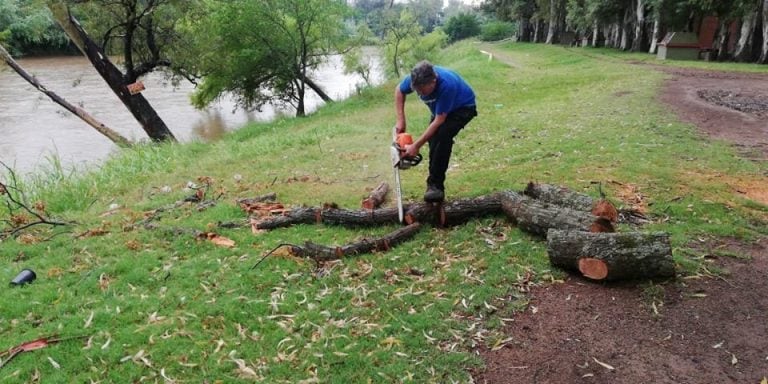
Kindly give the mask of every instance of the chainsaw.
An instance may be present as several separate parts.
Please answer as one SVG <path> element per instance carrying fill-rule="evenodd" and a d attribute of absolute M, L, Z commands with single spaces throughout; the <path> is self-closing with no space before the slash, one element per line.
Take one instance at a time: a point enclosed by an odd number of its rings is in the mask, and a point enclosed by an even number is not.
<path fill-rule="evenodd" d="M 405 147 L 413 143 L 413 139 L 411 135 L 407 133 L 397 133 L 397 129 L 393 127 L 393 142 L 391 148 L 391 158 L 394 170 L 395 184 L 395 188 L 399 222 L 403 222 L 404 217 L 400 176 L 399 171 L 408 169 L 419 164 L 422 159 L 421 153 L 412 157 L 408 156 L 404 156 Z"/>

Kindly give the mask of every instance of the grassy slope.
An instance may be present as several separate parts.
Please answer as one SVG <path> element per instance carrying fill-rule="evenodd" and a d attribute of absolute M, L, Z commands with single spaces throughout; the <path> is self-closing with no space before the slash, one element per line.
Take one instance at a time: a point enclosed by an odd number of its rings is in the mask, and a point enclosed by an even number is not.
<path fill-rule="evenodd" d="M 323 226 L 299 226 L 255 235 L 248 229 L 217 230 L 216 223 L 245 217 L 233 200 L 273 192 L 287 205 L 337 203 L 343 207 L 357 207 L 367 188 L 390 179 L 388 144 L 393 115 L 391 96 L 394 82 L 359 97 L 324 108 L 311 117 L 248 126 L 217 143 L 138 148 L 108 163 L 99 171 L 80 178 L 46 176 L 35 187 L 54 215 L 79 222 L 67 233 L 29 245 L 13 240 L 2 243 L 0 281 L 9 281 L 22 267 L 32 267 L 40 276 L 33 285 L 0 293 L 0 349 L 49 334 L 88 335 L 87 342 L 68 342 L 19 356 L 0 372 L 8 382 L 26 382 L 37 374 L 45 382 L 114 382 L 174 380 L 234 382 L 263 378 L 268 382 L 388 382 L 398 381 L 431 382 L 466 381 L 466 368 L 479 363 L 468 351 L 474 344 L 497 345 L 504 337 L 496 330 L 502 319 L 525 303 L 524 285 L 557 280 L 562 272 L 549 270 L 544 243 L 510 226 L 503 217 L 485 218 L 456 228 L 423 230 L 415 239 L 386 253 L 346 259 L 318 272 L 313 264 L 286 256 L 273 256 L 251 271 L 256 260 L 281 242 L 338 244 L 387 232 L 394 227 L 354 230 Z M 601 181 L 610 198 L 628 184 L 634 184 L 661 220 L 647 229 L 670 231 L 682 275 L 707 271 L 702 256 L 685 247 L 691 239 L 725 235 L 748 238 L 762 231 L 768 208 L 734 196 L 732 182 L 757 178 L 765 169 L 741 159 L 727 145 L 706 141 L 661 108 L 653 96 L 664 75 L 598 51 L 520 44 L 482 47 L 496 51 L 498 60 L 489 62 L 474 43 L 461 43 L 433 61 L 457 69 L 474 85 L 479 97 L 479 117 L 459 135 L 448 180 L 448 196 L 473 196 L 504 189 L 520 189 L 530 180 L 561 184 L 596 196 L 594 181 Z M 201 212 L 186 206 L 162 213 L 159 226 L 212 230 L 237 242 L 236 248 L 225 248 L 160 229 L 151 231 L 135 226 L 144 212 L 171 204 L 190 194 L 181 188 L 201 175 L 210 177 L 223 197 L 217 206 Z M 423 166 L 403 173 L 406 199 L 420 199 L 426 170 Z M 412 99 L 408 104 L 410 130 L 418 133 L 428 122 L 425 108 Z M 122 207 L 111 215 L 101 216 L 114 203 Z M 52 234 L 41 229 L 38 239 Z M 107 233 L 94 237 L 96 228 Z"/>

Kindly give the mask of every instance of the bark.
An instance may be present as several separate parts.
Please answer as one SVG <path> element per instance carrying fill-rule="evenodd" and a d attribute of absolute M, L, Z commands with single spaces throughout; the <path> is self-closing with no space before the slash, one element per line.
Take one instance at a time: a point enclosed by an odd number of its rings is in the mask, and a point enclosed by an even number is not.
<path fill-rule="evenodd" d="M 362 201 L 361 208 L 371 210 L 379 207 L 384 201 L 389 190 L 389 185 L 385 182 L 381 182 L 369 195 L 369 196 Z"/>
<path fill-rule="evenodd" d="M 728 42 L 730 39 L 730 30 L 729 25 L 732 20 L 724 19 L 719 22 L 718 31 L 714 45 L 712 49 L 715 53 L 718 61 L 723 61 L 729 58 L 728 46 Z"/>
<path fill-rule="evenodd" d="M 740 36 L 734 51 L 734 60 L 744 62 L 751 60 L 753 33 L 755 26 L 757 15 L 757 11 L 751 12 L 743 18 L 740 32 Z"/>
<path fill-rule="evenodd" d="M 420 223 L 414 223 L 398 229 L 380 238 L 370 239 L 365 239 L 341 246 L 325 246 L 310 242 L 306 242 L 303 246 L 291 245 L 290 252 L 297 256 L 311 258 L 319 262 L 322 262 L 339 259 L 345 256 L 350 256 L 377 251 L 387 251 L 398 244 L 403 242 L 414 236 L 422 227 Z"/>
<path fill-rule="evenodd" d="M 631 38 L 630 33 L 632 18 L 632 13 L 633 11 L 631 7 L 628 7 L 625 11 L 623 19 L 620 28 L 621 40 L 619 48 L 623 51 L 630 49 L 631 45 Z"/>
<path fill-rule="evenodd" d="M 540 202 L 526 196 L 511 191 L 501 192 L 501 203 L 503 212 L 521 229 L 532 234 L 540 236 L 546 236 L 548 229 L 572 230 L 590 232 L 613 232 L 614 228 L 610 221 L 605 219 L 596 217 L 590 213 L 569 208 Z"/>
<path fill-rule="evenodd" d="M 300 224 L 324 224 L 356 227 L 395 224 L 399 223 L 397 208 L 351 210 L 335 208 L 309 207 L 303 207 L 288 211 L 280 216 L 261 218 L 256 218 L 254 225 L 257 230 L 268 230 Z M 422 222 L 432 222 L 442 226 L 447 225 L 455 225 L 463 223 L 470 219 L 499 213 L 501 209 L 500 193 L 472 198 L 460 199 L 446 203 L 440 206 L 426 203 L 417 203 L 403 206 L 406 213 L 405 219 L 407 223 Z"/>
<path fill-rule="evenodd" d="M 761 48 L 761 53 L 758 61 L 760 64 L 764 64 L 768 63 L 768 0 L 763 0 L 762 5 L 762 32 L 763 40 Z"/>
<path fill-rule="evenodd" d="M 49 90 L 44 86 L 33 76 L 24 70 L 0 44 L 0 56 L 13 70 L 34 87 L 47 96 L 53 101 L 72 113 L 91 126 L 103 135 L 119 146 L 124 147 L 130 147 L 133 143 L 129 140 L 99 121 L 91 115 L 81 108 L 70 103 L 55 93 Z"/>
<path fill-rule="evenodd" d="M 660 17 L 657 13 L 655 20 L 654 20 L 652 36 L 650 44 L 649 53 L 652 54 L 656 54 L 658 41 L 659 40 L 660 24 L 659 17 Z"/>
<path fill-rule="evenodd" d="M 635 279 L 661 277 L 673 277 L 675 273 L 675 266 L 668 234 L 659 232 L 655 233 L 642 233 L 638 232 L 620 233 L 591 233 L 576 231 L 565 231 L 552 229 L 547 234 L 547 249 L 551 264 L 560 268 L 582 272 L 587 277 L 597 280 L 610 280 Z"/>
<path fill-rule="evenodd" d="M 49 4 L 50 9 L 54 17 L 74 44 L 88 57 L 92 64 L 113 91 L 138 121 L 149 137 L 154 141 L 177 141 L 173 135 L 159 116 L 142 94 L 131 95 L 126 86 L 134 81 L 127 81 L 123 73 L 111 62 L 106 54 L 93 42 L 74 17 L 70 15 L 63 1 Z"/>
<path fill-rule="evenodd" d="M 644 37 L 645 17 L 645 10 L 646 0 L 636 0 L 635 17 L 635 25 L 631 51 L 638 52 L 642 50 L 642 44 L 643 46 L 645 35 Z"/>
<path fill-rule="evenodd" d="M 567 188 L 548 184 L 543 184 L 530 182 L 526 187 L 523 193 L 527 196 L 548 204 L 554 204 L 580 211 L 591 211 L 596 201 L 591 197 L 587 195 L 575 192 Z"/>
<path fill-rule="evenodd" d="M 546 39 L 545 44 L 553 44 L 557 30 L 557 6 L 558 0 L 550 0 L 550 14 Z"/>

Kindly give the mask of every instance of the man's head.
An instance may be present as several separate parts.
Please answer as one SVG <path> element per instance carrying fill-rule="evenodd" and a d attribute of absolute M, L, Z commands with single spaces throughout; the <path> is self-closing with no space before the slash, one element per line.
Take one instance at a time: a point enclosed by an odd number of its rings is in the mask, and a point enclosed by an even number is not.
<path fill-rule="evenodd" d="M 432 93 L 436 85 L 437 75 L 432 64 L 428 61 L 425 60 L 418 63 L 411 71 L 411 83 L 413 90 L 417 92 L 420 95 L 428 95 Z"/>

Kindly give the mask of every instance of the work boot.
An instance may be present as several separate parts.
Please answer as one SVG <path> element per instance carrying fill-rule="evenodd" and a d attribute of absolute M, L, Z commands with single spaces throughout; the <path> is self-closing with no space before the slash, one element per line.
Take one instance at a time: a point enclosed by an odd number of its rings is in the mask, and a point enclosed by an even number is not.
<path fill-rule="evenodd" d="M 444 201 L 444 191 L 433 185 L 428 185 L 427 189 L 424 195 L 424 201 L 428 203 L 439 203 Z"/>

